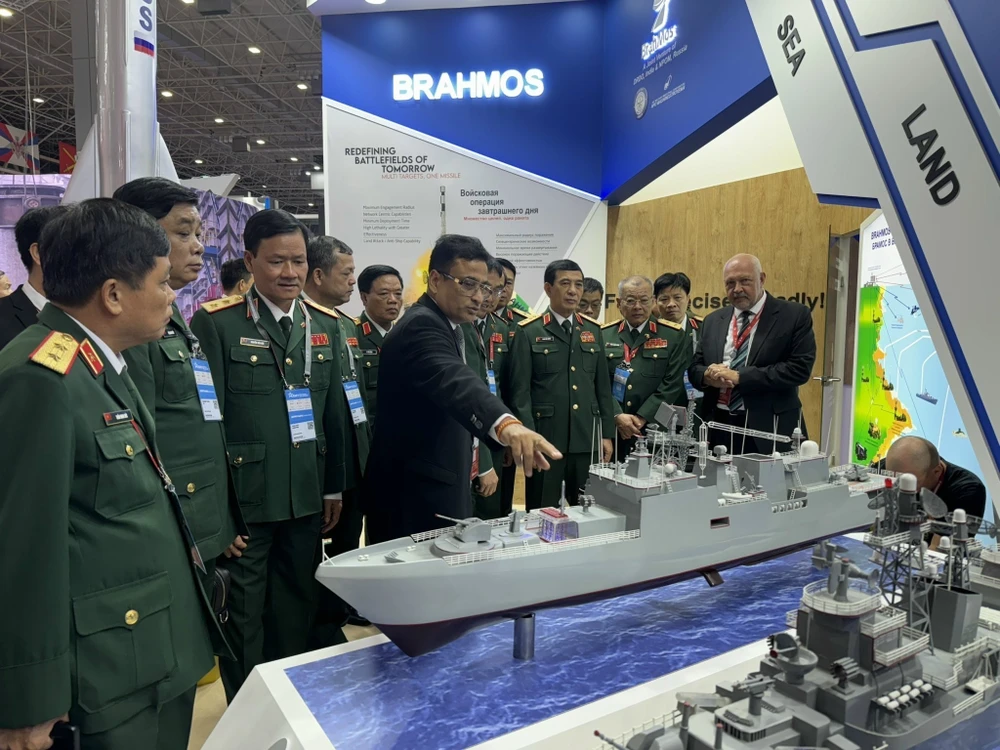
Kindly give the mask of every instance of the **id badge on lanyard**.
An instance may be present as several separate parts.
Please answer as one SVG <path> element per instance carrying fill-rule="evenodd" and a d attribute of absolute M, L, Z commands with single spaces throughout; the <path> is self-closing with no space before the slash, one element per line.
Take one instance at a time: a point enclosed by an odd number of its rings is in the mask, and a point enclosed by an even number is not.
<path fill-rule="evenodd" d="M 492 395 L 497 396 L 497 387 L 495 373 L 493 369 L 488 369 L 487 374 L 488 385 Z"/>
<path fill-rule="evenodd" d="M 358 384 L 355 380 L 343 381 L 343 386 L 347 399 L 353 422 L 356 425 L 366 422 L 367 418 L 364 405 Z"/>
<path fill-rule="evenodd" d="M 285 390 L 285 396 L 288 413 L 291 439 L 292 443 L 298 443 L 313 440 L 317 437 L 310 390 L 306 388 L 290 388 Z"/>
<path fill-rule="evenodd" d="M 632 348 L 623 343 L 623 350 L 624 358 L 622 363 L 616 368 L 613 381 L 612 392 L 613 397 L 620 403 L 624 403 L 626 395 L 627 386 L 627 382 L 633 370 L 630 365 L 632 359 L 638 351 L 640 347 Z"/>
<path fill-rule="evenodd" d="M 690 380 L 687 372 L 685 371 L 683 375 L 685 391 L 689 400 L 695 400 L 704 396 L 704 393 L 694 387 Z"/>
<path fill-rule="evenodd" d="M 207 360 L 193 356 L 190 360 L 194 375 L 204 420 L 209 421 L 222 421 L 222 415 L 211 371 Z"/>

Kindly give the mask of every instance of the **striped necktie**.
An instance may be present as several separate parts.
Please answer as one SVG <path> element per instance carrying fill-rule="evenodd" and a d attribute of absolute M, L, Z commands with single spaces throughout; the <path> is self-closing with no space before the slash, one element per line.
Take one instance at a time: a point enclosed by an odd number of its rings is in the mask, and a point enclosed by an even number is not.
<path fill-rule="evenodd" d="M 731 369 L 738 371 L 745 365 L 747 361 L 750 343 L 750 336 L 743 337 L 754 316 L 751 311 L 747 310 L 740 313 L 740 325 L 737 339 L 743 339 L 741 344 L 736 351 L 730 365 Z M 736 412 L 744 410 L 744 402 L 738 386 L 732 390 L 729 402 L 729 408 L 730 412 Z"/>

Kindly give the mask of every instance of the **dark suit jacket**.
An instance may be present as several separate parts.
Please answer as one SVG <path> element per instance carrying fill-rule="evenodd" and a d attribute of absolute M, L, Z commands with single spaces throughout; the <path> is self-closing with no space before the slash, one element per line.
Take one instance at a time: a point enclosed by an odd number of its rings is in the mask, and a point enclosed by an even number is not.
<path fill-rule="evenodd" d="M 473 434 L 494 450 L 500 446 L 487 435 L 491 427 L 509 409 L 491 393 L 481 378 L 464 363 L 450 322 L 426 294 L 412 306 L 388 334 L 381 350 L 378 382 L 379 410 L 364 485 L 369 540 L 372 544 L 449 525 L 434 515 L 438 513 L 464 519 L 472 514 L 470 483 Z"/>
<path fill-rule="evenodd" d="M 37 322 L 37 311 L 23 290 L 23 287 L 19 287 L 12 294 L 5 298 L 0 299 L 0 349 L 2 349 L 27 328 Z"/>
<path fill-rule="evenodd" d="M 781 300 L 768 294 L 753 338 L 747 363 L 740 371 L 740 389 L 748 415 L 747 423 L 750 428 L 770 432 L 774 429 L 774 417 L 778 415 L 778 433 L 789 435 L 798 424 L 801 405 L 797 387 L 808 382 L 816 356 L 816 345 L 811 314 L 808 308 L 796 302 Z M 710 313 L 701 324 L 699 341 L 689 373 L 690 382 L 705 393 L 701 413 L 703 419 L 710 420 L 719 396 L 719 389 L 705 385 L 704 376 L 707 366 L 723 362 L 725 344 L 734 311 L 730 305 Z"/>

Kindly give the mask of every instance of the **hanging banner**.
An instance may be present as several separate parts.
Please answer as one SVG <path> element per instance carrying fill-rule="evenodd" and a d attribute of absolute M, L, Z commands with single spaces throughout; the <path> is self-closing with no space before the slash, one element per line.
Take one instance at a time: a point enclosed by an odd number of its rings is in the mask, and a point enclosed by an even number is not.
<path fill-rule="evenodd" d="M 61 174 L 72 174 L 76 166 L 77 150 L 75 145 L 64 142 L 59 142 L 59 162 Z"/>
<path fill-rule="evenodd" d="M 18 167 L 35 172 L 40 170 L 38 146 L 38 139 L 33 133 L 13 127 L 4 123 L 0 123 L 0 163 L 10 167 Z"/>
<path fill-rule="evenodd" d="M 358 271 L 371 264 L 386 264 L 398 269 L 404 278 L 405 305 L 412 304 L 426 288 L 426 275 L 431 249 L 440 234 L 453 233 L 477 236 L 491 254 L 511 260 L 518 269 L 516 292 L 531 305 L 542 295 L 543 269 L 552 261 L 568 255 L 597 202 L 597 198 L 524 173 L 397 129 L 389 123 L 357 115 L 326 101 L 326 179 L 329 190 L 327 230 L 353 248 Z M 349 312 L 360 312 L 361 304 L 358 294 L 344 308 Z"/>

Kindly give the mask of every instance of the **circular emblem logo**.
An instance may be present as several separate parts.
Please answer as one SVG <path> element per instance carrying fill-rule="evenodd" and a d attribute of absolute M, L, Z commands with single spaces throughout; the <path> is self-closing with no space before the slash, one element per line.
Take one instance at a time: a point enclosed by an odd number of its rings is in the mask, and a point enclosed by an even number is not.
<path fill-rule="evenodd" d="M 645 88 L 640 88 L 636 94 L 634 102 L 634 113 L 637 119 L 641 119 L 646 112 L 648 103 L 648 94 Z"/>

